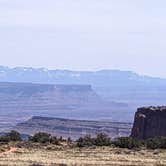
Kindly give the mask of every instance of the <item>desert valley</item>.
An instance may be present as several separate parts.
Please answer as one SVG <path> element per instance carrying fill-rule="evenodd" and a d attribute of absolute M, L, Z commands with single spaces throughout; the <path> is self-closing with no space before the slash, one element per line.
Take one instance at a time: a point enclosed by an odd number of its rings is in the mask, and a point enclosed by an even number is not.
<path fill-rule="evenodd" d="M 165 136 L 165 107 L 146 107 L 154 103 L 157 105 L 164 105 L 165 98 L 164 91 L 166 80 L 164 79 L 142 76 L 132 72 L 118 71 L 79 72 L 69 71 L 50 71 L 45 69 L 19 68 L 9 68 L 1 67 L 0 76 L 2 82 L 0 84 L 0 145 L 1 149 L 0 156 L 0 165 L 68 165 L 134 165 L 162 165 L 166 164 L 165 156 L 166 156 L 164 140 L 152 140 L 153 144 L 148 139 L 145 143 L 139 140 L 156 136 Z M 146 106 L 139 109 L 136 115 L 137 107 Z"/>
<path fill-rule="evenodd" d="M 166 74 L 165 70 L 166 62 L 166 0 L 42 0 L 0 0 L 0 166 L 166 166 Z"/>

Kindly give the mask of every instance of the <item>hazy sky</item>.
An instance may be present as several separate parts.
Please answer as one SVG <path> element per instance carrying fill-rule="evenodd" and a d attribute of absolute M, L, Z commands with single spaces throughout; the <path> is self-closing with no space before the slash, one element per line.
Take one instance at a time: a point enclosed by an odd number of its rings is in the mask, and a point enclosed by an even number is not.
<path fill-rule="evenodd" d="M 166 77 L 166 0 L 0 0 L 0 65 L 15 66 L 21 66 L 44 67 L 58 69 L 88 70 L 111 69 L 132 70 L 141 73 L 150 75 Z"/>

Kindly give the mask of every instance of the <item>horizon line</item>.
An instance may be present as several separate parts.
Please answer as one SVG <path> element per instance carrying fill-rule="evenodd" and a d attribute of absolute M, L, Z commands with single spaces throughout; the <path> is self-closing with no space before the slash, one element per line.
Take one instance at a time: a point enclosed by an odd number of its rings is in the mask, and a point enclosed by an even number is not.
<path fill-rule="evenodd" d="M 166 79 L 166 77 L 156 76 L 153 75 L 140 73 L 136 71 L 124 69 L 125 70 L 116 68 L 111 68 L 107 69 L 109 68 L 93 69 L 77 69 L 61 68 L 62 69 L 58 68 L 57 68 L 41 67 L 43 66 L 39 67 L 27 66 L 14 66 L 0 65 L 0 69 L 2 67 L 10 69 L 14 69 L 21 68 L 30 69 L 50 71 L 62 71 L 77 72 L 93 72 L 91 73 L 96 72 L 111 71 L 129 72 L 130 72 L 134 74 L 136 74 L 140 76 L 146 77 L 150 77 L 162 79 Z"/>

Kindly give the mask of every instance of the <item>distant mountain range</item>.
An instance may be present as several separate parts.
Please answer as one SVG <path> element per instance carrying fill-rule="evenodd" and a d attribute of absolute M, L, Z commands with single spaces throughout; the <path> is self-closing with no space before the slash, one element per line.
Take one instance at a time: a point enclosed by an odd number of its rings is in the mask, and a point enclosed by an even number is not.
<path fill-rule="evenodd" d="M 89 84 L 93 86 L 118 86 L 116 85 L 125 86 L 130 86 L 141 85 L 148 86 L 165 85 L 166 81 L 166 79 L 157 78 L 146 76 L 142 76 L 130 71 L 110 70 L 103 70 L 94 72 L 90 71 L 81 71 L 59 70 L 50 70 L 43 68 L 38 68 L 20 67 L 12 68 L 1 66 L 0 67 L 0 78 L 1 82 L 29 82 L 38 83 L 69 84 Z"/>
<path fill-rule="evenodd" d="M 166 105 L 166 79 L 157 78 L 155 77 L 143 76 L 136 73 L 130 71 L 110 70 L 103 70 L 94 72 L 90 71 L 81 71 L 59 70 L 50 70 L 43 68 L 38 68 L 20 67 L 12 68 L 0 66 L 0 82 L 26 82 L 48 84 L 87 84 L 91 85 L 94 90 L 103 98 L 112 101 L 126 103 L 134 104 L 135 106 L 150 105 Z"/>
<path fill-rule="evenodd" d="M 0 71 L 0 127 L 3 128 L 4 126 L 8 128 L 33 116 L 45 116 L 76 119 L 110 120 L 124 122 L 132 122 L 134 118 L 134 114 L 138 106 L 139 107 L 153 105 L 166 105 L 166 79 L 157 78 L 146 76 L 142 76 L 133 72 L 128 71 L 110 70 L 105 70 L 93 72 L 81 71 L 57 70 L 50 70 L 42 68 L 39 69 L 22 67 L 12 68 L 1 66 Z"/>

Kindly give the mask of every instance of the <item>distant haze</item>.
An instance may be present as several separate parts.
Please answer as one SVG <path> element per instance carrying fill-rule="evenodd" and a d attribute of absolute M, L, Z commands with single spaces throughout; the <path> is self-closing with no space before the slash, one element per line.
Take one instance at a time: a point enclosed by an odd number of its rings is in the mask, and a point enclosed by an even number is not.
<path fill-rule="evenodd" d="M 165 67 L 166 63 L 166 1 L 164 0 L 78 0 L 0 0 L 0 61 L 1 65 L 11 66 L 9 67 L 21 66 L 44 67 L 52 69 L 88 70 L 115 69 L 135 71 L 139 73 L 155 76 L 166 77 Z"/>

